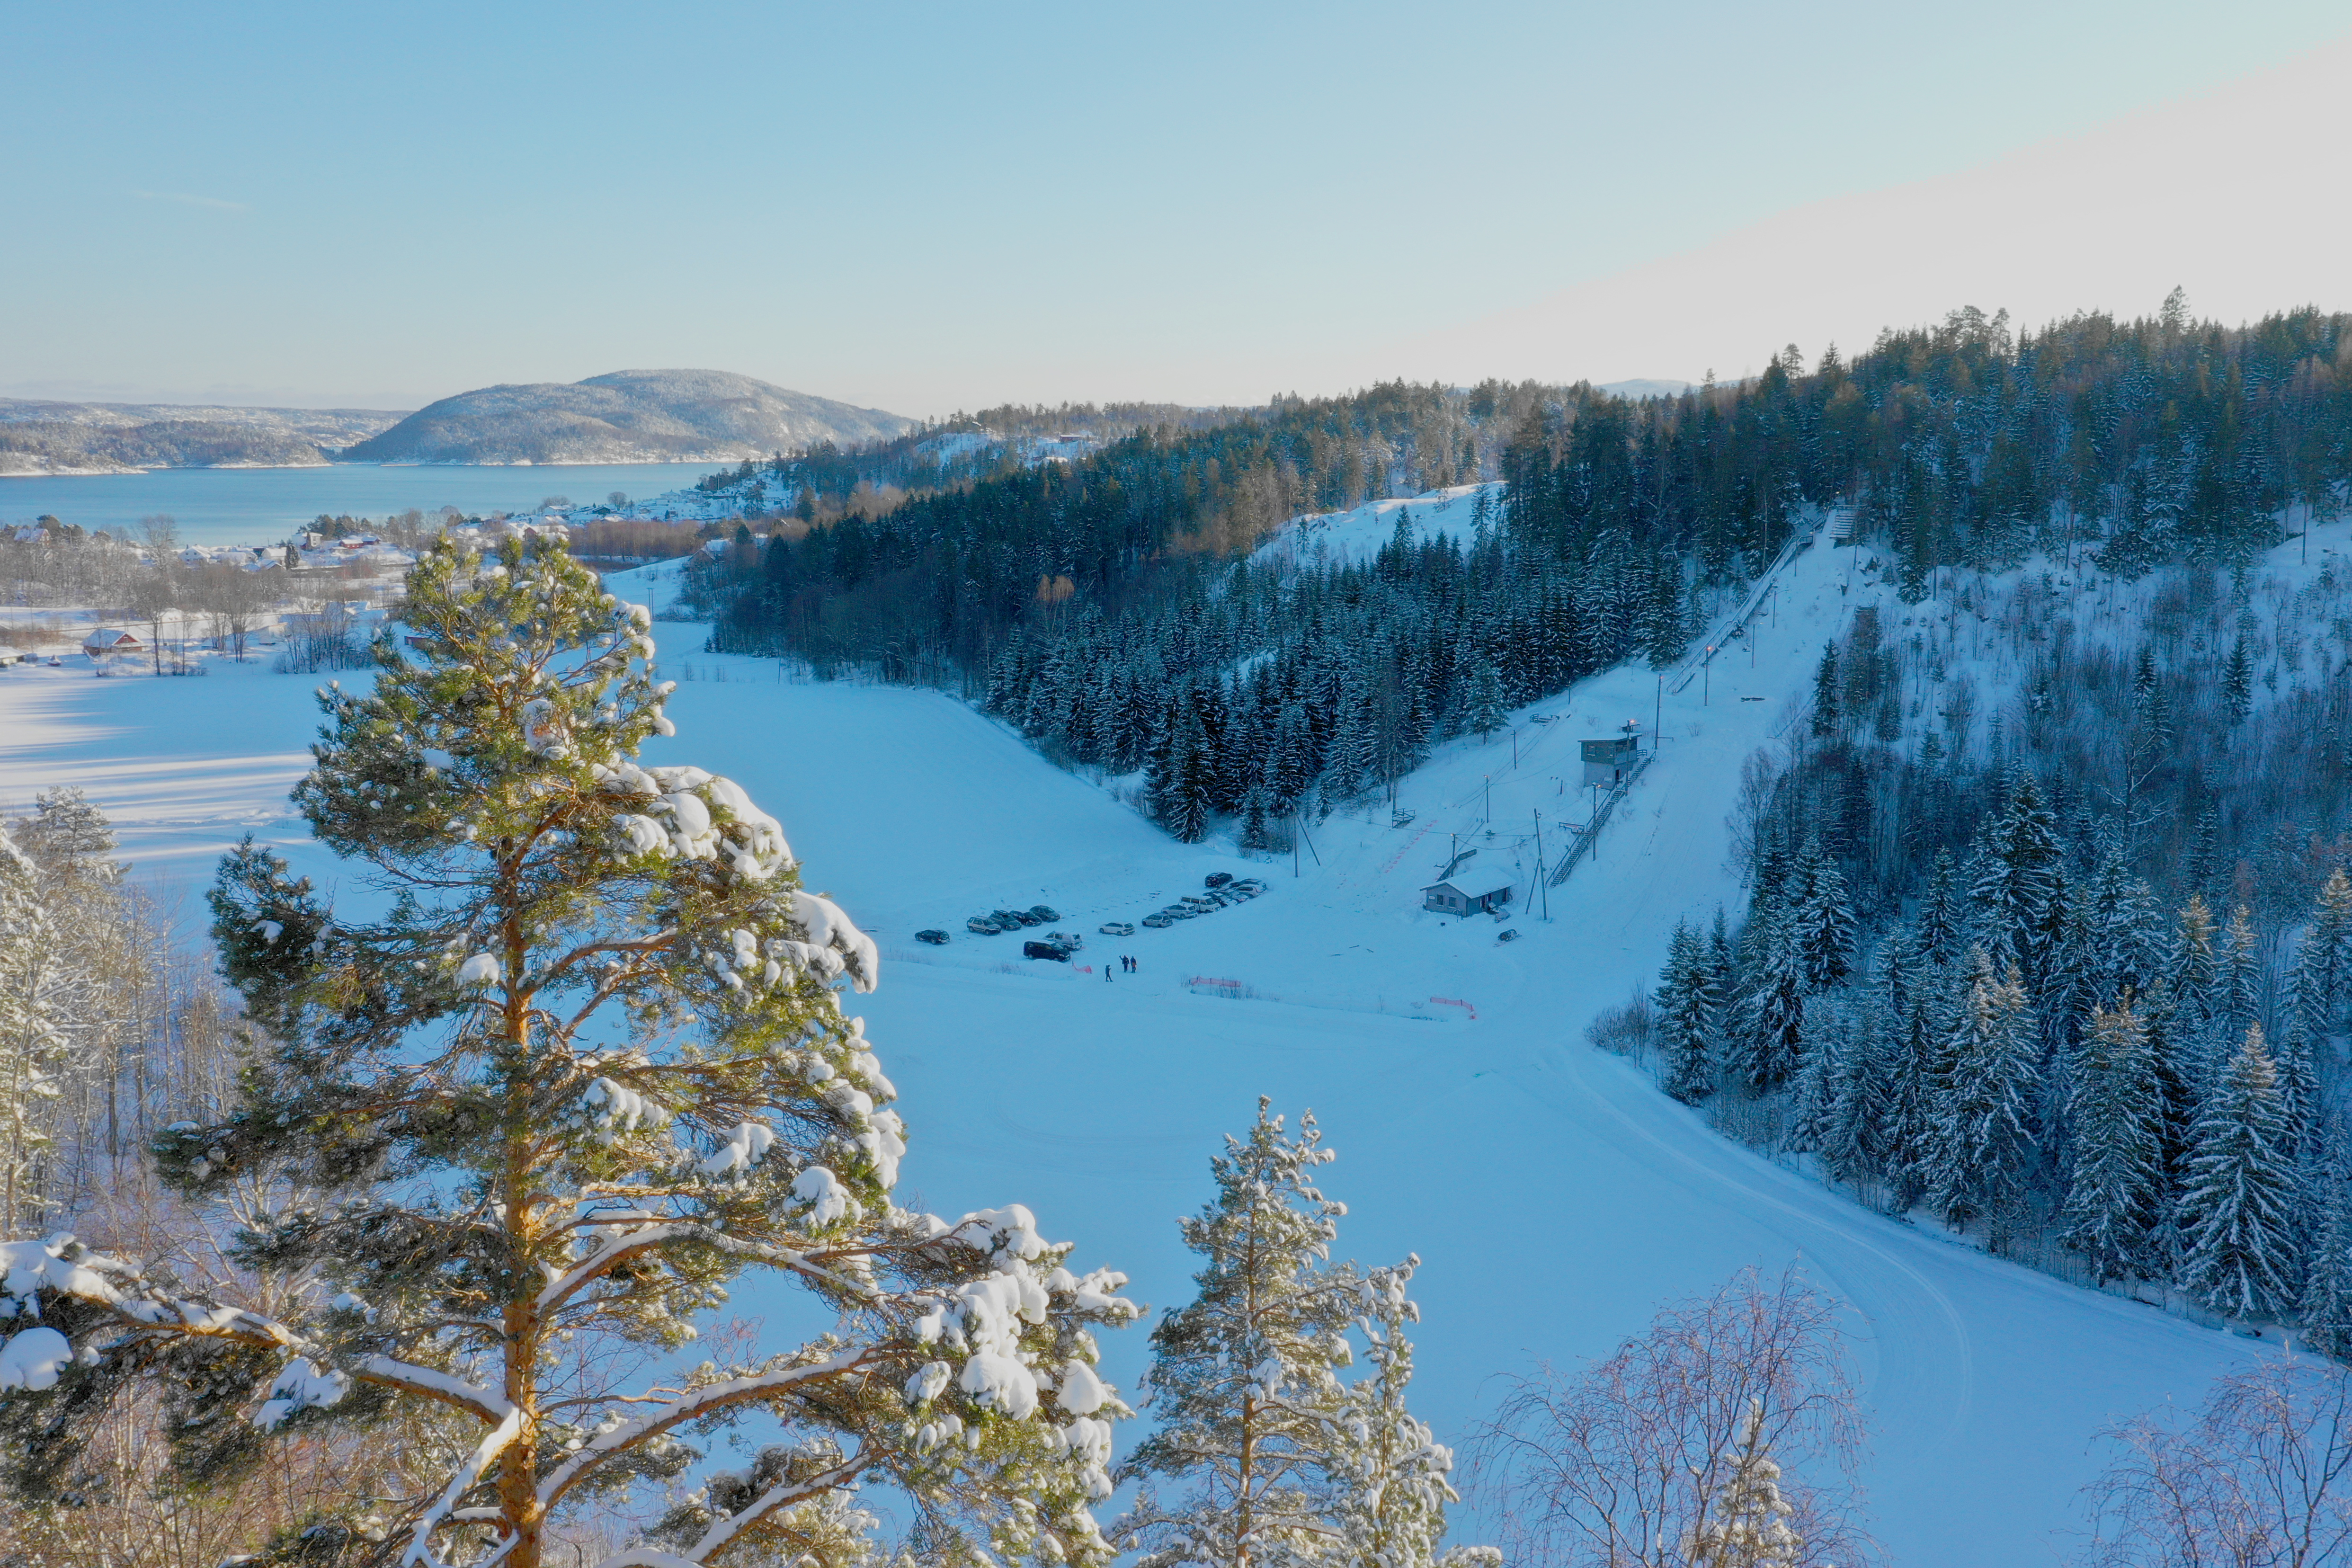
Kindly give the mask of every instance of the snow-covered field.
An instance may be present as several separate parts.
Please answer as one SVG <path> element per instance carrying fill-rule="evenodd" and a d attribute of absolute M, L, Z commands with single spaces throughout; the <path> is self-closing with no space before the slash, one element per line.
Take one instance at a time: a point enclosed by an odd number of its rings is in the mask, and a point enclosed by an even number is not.
<path fill-rule="evenodd" d="M 784 823 L 812 885 L 838 898 L 885 946 L 882 989 L 862 1004 L 912 1127 L 905 1199 L 946 1213 L 1022 1200 L 1089 1263 L 1127 1268 L 1137 1298 L 1164 1307 L 1189 1293 L 1173 1221 L 1209 1194 L 1206 1161 L 1224 1131 L 1246 1126 L 1257 1094 L 1317 1111 L 1341 1156 L 1324 1185 L 1352 1206 L 1342 1245 L 1368 1262 L 1422 1253 L 1419 1411 L 1455 1439 L 1497 1392 L 1491 1375 L 1602 1352 L 1666 1298 L 1709 1289 L 1738 1268 L 1796 1258 L 1853 1309 L 1878 1439 L 1870 1480 L 1883 1541 L 1902 1563 L 2004 1565 L 2058 1560 L 2102 1423 L 2166 1397 L 2193 1403 L 2210 1376 L 2252 1347 L 2122 1300 L 2075 1289 L 1879 1216 L 1727 1142 L 1581 1037 L 1591 1016 L 1653 977 L 1674 920 L 1733 894 L 1722 829 L 1744 757 L 1791 720 L 1826 636 L 1871 589 L 1841 550 L 1798 554 L 1758 636 L 1663 703 L 1664 748 L 1585 866 L 1507 927 L 1422 912 L 1419 895 L 1457 843 L 1526 871 L 1534 826 L 1582 820 L 1576 742 L 1659 713 L 1660 682 L 1645 668 L 1611 672 L 1515 716 L 1514 731 L 1448 747 L 1402 785 L 1402 828 L 1382 809 L 1311 827 L 1314 854 L 1253 865 L 1219 846 L 1179 847 L 1097 787 L 1051 767 L 991 721 L 933 692 L 779 682 L 773 664 L 700 654 L 698 628 L 665 624 L 666 668 L 695 667 L 670 703 L 680 734 L 650 761 L 690 761 L 736 778 Z M 194 888 L 236 832 L 300 842 L 282 796 L 307 764 L 313 680 L 223 665 L 210 679 L 90 679 L 87 668 L 0 670 L 0 797 L 18 805 L 48 783 L 81 783 L 123 826 L 125 856 Z M 1023 962 L 1019 937 L 968 937 L 968 914 L 1050 902 L 1087 942 L 1074 965 Z M 1124 940 L 1094 934 L 1104 920 L 1137 920 L 1223 868 L 1268 879 L 1255 901 Z M 1130 1387 L 1146 1352 L 1140 1331 L 1106 1345 L 1109 1371 Z M 1427 523 L 1468 532 L 1468 500 Z M 1338 531 L 1375 542 L 1391 517 Z M 924 926 L 954 933 L 944 949 L 911 941 Z M 1141 973 L 1106 973 L 1105 958 L 1125 952 Z"/>

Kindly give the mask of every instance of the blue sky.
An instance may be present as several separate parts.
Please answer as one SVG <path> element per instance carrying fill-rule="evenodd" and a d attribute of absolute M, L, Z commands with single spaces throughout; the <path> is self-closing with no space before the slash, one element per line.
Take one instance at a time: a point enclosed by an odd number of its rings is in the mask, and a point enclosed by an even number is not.
<path fill-rule="evenodd" d="M 1397 5 L 796 5 L 15 6 L 10 20 L 0 394 L 406 405 L 489 381 L 566 380 L 630 365 L 710 365 L 919 416 L 995 401 L 1128 396 L 1256 400 L 1275 387 L 1337 391 L 1398 343 L 1696 247 L 1794 206 L 1955 173 L 2289 62 L 2346 33 L 2342 5 L 2263 0 L 2074 4 Z"/>

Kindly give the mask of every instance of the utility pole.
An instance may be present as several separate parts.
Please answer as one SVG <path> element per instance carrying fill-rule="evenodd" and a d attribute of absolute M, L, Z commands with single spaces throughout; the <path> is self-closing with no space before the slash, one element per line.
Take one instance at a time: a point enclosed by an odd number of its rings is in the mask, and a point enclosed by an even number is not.
<path fill-rule="evenodd" d="M 1549 878 L 1546 873 L 1542 843 L 1540 809 L 1534 811 L 1535 836 L 1538 853 L 1537 877 L 1542 898 L 1542 918 L 1549 922 Z"/>
<path fill-rule="evenodd" d="M 1714 645 L 1708 645 L 1706 650 L 1706 658 L 1703 663 L 1703 707 L 1707 706 L 1711 689 L 1711 665 L 1712 654 L 1716 650 Z"/>
<path fill-rule="evenodd" d="M 1485 800 L 1484 808 L 1484 825 L 1491 827 L 1491 775 L 1482 775 Z"/>
<path fill-rule="evenodd" d="M 1663 686 L 1663 671 L 1657 676 L 1657 683 L 1654 725 L 1654 752 L 1656 748 L 1656 737 L 1662 737 Z"/>

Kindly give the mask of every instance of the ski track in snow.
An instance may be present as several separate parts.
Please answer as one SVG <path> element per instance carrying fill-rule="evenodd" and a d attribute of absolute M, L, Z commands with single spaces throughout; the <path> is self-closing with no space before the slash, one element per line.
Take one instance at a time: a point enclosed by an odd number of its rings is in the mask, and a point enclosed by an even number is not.
<path fill-rule="evenodd" d="M 1265 1092 L 1286 1113 L 1312 1106 L 1341 1156 L 1325 1185 L 1353 1206 L 1341 1246 L 1369 1263 L 1423 1254 L 1416 1407 L 1455 1442 L 1499 1392 L 1494 1375 L 1602 1355 L 1669 1298 L 1709 1290 L 1742 1266 L 1802 1266 L 1849 1307 L 1877 1437 L 1868 1478 L 1880 1535 L 1899 1563 L 1987 1566 L 2061 1560 L 2100 1425 L 2168 1397 L 2193 1404 L 2212 1374 L 2257 1349 L 2138 1305 L 2073 1288 L 1878 1215 L 1735 1145 L 1582 1036 L 1594 1014 L 1653 982 L 1672 922 L 1735 900 L 1723 830 L 1745 756 L 1785 729 L 1849 607 L 1876 599 L 1897 637 L 1909 613 L 1824 543 L 1795 557 L 1754 641 L 1730 644 L 1706 679 L 1664 698 L 1664 749 L 1549 907 L 1526 908 L 1535 811 L 1553 858 L 1586 808 L 1575 742 L 1659 710 L 1658 678 L 1639 667 L 1602 674 L 1513 715 L 1517 734 L 1449 743 L 1400 789 L 1413 823 L 1394 829 L 1384 805 L 1313 827 L 1319 857 L 1250 861 L 1218 845 L 1177 846 L 1094 784 L 1052 768 L 990 720 L 937 692 L 777 681 L 774 665 L 699 653 L 699 627 L 657 624 L 667 676 L 695 670 L 671 700 L 679 737 L 647 748 L 647 762 L 691 762 L 737 779 L 785 826 L 811 886 L 839 900 L 886 948 L 882 988 L 861 1003 L 911 1128 L 900 1200 L 951 1214 L 1016 1200 L 1032 1205 L 1049 1236 L 1080 1242 L 1074 1267 L 1118 1266 L 1155 1310 L 1186 1299 L 1192 1267 L 1171 1222 L 1210 1196 L 1207 1160 Z M 309 843 L 285 799 L 319 721 L 308 679 L 253 665 L 200 679 L 90 679 L 87 669 L 0 669 L 0 801 L 19 808 L 47 784 L 79 782 L 119 821 L 125 857 L 193 894 L 218 852 L 249 826 L 318 876 L 357 880 Z M 1517 867 L 1519 942 L 1499 945 L 1496 924 L 1422 912 L 1418 894 L 1458 837 L 1484 868 Z M 1046 901 L 1087 941 L 1074 965 L 1023 962 L 1019 937 L 969 937 L 967 915 Z M 1137 920 L 1224 869 L 1268 879 L 1255 901 L 1123 940 L 1096 934 L 1106 919 Z M 1130 1391 L 1148 1354 L 1142 1330 L 1106 1338 L 1106 1371 Z M 1467 501 L 1415 508 L 1416 523 L 1467 533 Z M 1234 1001 L 1186 989 L 1191 975 L 1235 980 L 1270 999 Z M 1328 531 L 1360 548 L 1394 526 L 1383 512 Z M 634 573 L 611 581 L 625 597 L 653 597 L 664 588 Z M 1104 961 L 1124 951 L 1142 968 L 1104 980 Z M 930 925 L 952 933 L 941 950 L 911 941 Z"/>

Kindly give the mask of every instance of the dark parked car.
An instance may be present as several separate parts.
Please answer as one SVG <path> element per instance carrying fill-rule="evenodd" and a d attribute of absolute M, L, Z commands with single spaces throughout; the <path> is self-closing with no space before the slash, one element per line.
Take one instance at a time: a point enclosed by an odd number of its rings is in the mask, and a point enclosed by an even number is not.
<path fill-rule="evenodd" d="M 1003 930 L 1010 931 L 1018 927 L 1042 923 L 1024 913 L 1007 910 L 992 910 L 992 917 Z"/>
<path fill-rule="evenodd" d="M 1067 963 L 1070 957 L 1070 952 L 1056 942 L 1038 941 L 1028 941 L 1024 943 L 1024 957 L 1034 960 L 1048 960 Z"/>
<path fill-rule="evenodd" d="M 915 932 L 916 940 L 932 945 L 945 945 L 950 940 L 949 933 L 945 930 L 927 929 Z"/>
<path fill-rule="evenodd" d="M 1224 887 L 1234 880 L 1233 874 L 1225 872 L 1215 872 L 1208 875 L 1204 879 L 1204 886 L 1208 889 L 1213 889 Z"/>
<path fill-rule="evenodd" d="M 1042 904 L 1029 908 L 1024 918 L 1034 917 L 1034 923 L 1051 923 L 1058 921 L 1062 918 L 1058 911 L 1048 906 Z"/>

